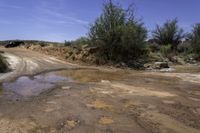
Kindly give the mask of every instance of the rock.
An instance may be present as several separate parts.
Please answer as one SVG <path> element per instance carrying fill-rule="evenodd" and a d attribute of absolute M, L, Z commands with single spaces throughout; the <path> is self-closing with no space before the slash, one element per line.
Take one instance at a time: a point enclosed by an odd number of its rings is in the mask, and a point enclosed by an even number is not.
<path fill-rule="evenodd" d="M 68 90 L 72 87 L 67 86 L 63 86 L 62 89 L 64 90 Z"/>
<path fill-rule="evenodd" d="M 117 64 L 116 67 L 119 68 L 124 68 L 128 66 L 123 62 L 121 62 Z"/>
<path fill-rule="evenodd" d="M 84 49 L 88 47 L 90 45 L 86 44 L 84 45 L 82 45 L 82 49 Z"/>
<path fill-rule="evenodd" d="M 154 69 L 158 69 L 169 68 L 169 66 L 167 62 L 155 62 L 153 66 Z"/>
<path fill-rule="evenodd" d="M 144 64 L 144 67 L 145 69 L 153 67 L 152 66 L 152 64 L 146 63 L 148 64 Z"/>
<path fill-rule="evenodd" d="M 72 119 L 66 121 L 64 126 L 66 126 L 64 127 L 70 130 L 74 128 L 80 124 L 80 120 L 70 120 Z"/>
<path fill-rule="evenodd" d="M 170 60 L 175 63 L 182 65 L 186 64 L 185 63 L 185 61 L 181 58 L 177 56 L 175 56 L 170 59 Z"/>
<path fill-rule="evenodd" d="M 70 54 L 68 53 L 66 53 L 65 56 L 66 59 L 70 57 Z"/>
<path fill-rule="evenodd" d="M 101 83 L 105 83 L 106 84 L 110 83 L 110 81 L 106 80 L 101 80 Z"/>
<path fill-rule="evenodd" d="M 197 62 L 196 60 L 193 60 L 189 63 L 194 64 L 198 63 Z"/>
<path fill-rule="evenodd" d="M 195 59 L 191 58 L 190 58 L 186 60 L 187 63 L 192 64 L 197 64 L 197 61 Z"/>
<path fill-rule="evenodd" d="M 95 46 L 93 47 L 89 47 L 84 50 L 86 50 L 90 53 L 93 54 L 91 53 L 96 53 L 99 49 L 99 48 Z"/>
<path fill-rule="evenodd" d="M 159 70 L 161 71 L 159 72 L 172 72 L 176 70 L 173 68 L 164 68 Z"/>
<path fill-rule="evenodd" d="M 74 49 L 73 52 L 75 54 L 79 54 L 80 51 L 78 49 Z"/>

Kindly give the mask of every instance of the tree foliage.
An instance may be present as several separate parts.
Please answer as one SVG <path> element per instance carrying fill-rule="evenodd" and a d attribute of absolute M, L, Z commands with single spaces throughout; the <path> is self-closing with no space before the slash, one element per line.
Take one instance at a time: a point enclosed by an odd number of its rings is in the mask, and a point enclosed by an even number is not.
<path fill-rule="evenodd" d="M 177 46 L 181 40 L 182 38 L 183 40 L 184 36 L 183 29 L 182 29 L 178 26 L 178 22 L 177 19 L 173 19 L 175 20 L 168 20 L 161 26 L 157 25 L 155 30 L 152 33 L 153 38 L 158 44 L 163 45 L 167 45 L 171 44 L 172 45 L 172 49 L 176 50 Z"/>
<path fill-rule="evenodd" d="M 103 12 L 100 17 L 97 18 L 95 22 L 91 26 L 89 34 L 89 38 L 90 38 L 92 44 L 100 47 L 100 52 L 99 50 L 100 57 L 102 57 L 106 60 L 116 61 L 117 62 L 122 61 L 127 62 L 125 61 L 136 59 L 138 58 L 145 53 L 145 40 L 147 36 L 147 31 L 144 27 L 142 23 L 135 18 L 134 10 L 133 6 L 131 6 L 127 9 L 123 9 L 120 4 L 115 4 L 110 0 L 108 2 L 104 4 L 103 8 Z"/>
<path fill-rule="evenodd" d="M 197 24 L 193 27 L 193 29 L 191 35 L 191 40 L 193 49 L 199 56 L 200 54 L 200 23 L 199 23 Z"/>

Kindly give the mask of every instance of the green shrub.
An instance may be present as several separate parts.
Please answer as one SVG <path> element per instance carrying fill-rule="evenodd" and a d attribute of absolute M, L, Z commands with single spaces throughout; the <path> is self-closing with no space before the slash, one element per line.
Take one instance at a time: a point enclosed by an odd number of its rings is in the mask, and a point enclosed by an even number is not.
<path fill-rule="evenodd" d="M 151 52 L 156 52 L 160 50 L 160 45 L 156 43 L 148 43 L 148 45 L 147 45 Z"/>
<path fill-rule="evenodd" d="M 169 43 L 168 45 L 164 45 L 160 47 L 160 51 L 162 55 L 166 57 L 170 54 L 172 50 L 171 49 L 171 45 Z"/>
<path fill-rule="evenodd" d="M 198 24 L 196 24 L 193 28 L 191 35 L 191 38 L 192 42 L 191 40 L 192 44 L 192 47 L 195 53 L 200 56 L 200 23 Z"/>
<path fill-rule="evenodd" d="M 81 37 L 77 39 L 76 40 L 71 42 L 72 47 L 73 46 L 80 47 L 83 45 L 85 45 L 89 43 L 88 38 L 86 37 Z"/>
<path fill-rule="evenodd" d="M 161 26 L 157 25 L 155 30 L 152 33 L 153 38 L 158 44 L 162 45 L 166 45 L 170 44 L 172 45 L 172 49 L 175 50 L 177 49 L 177 46 L 184 37 L 185 36 L 183 32 L 183 29 L 179 28 L 177 19 L 173 19 L 175 20 L 169 20 L 166 22 Z"/>
<path fill-rule="evenodd" d="M 70 41 L 66 41 L 65 39 L 64 46 L 71 46 L 72 44 L 72 42 Z"/>
<path fill-rule="evenodd" d="M 103 12 L 100 17 L 96 19 L 95 23 L 91 26 L 89 34 L 89 39 L 90 37 L 91 44 L 99 47 L 98 57 L 105 59 L 103 60 L 118 62 L 122 61 L 127 63 L 131 60 L 135 60 L 146 54 L 146 47 L 145 42 L 147 35 L 147 30 L 146 30 L 141 22 L 135 19 L 134 10 L 132 6 L 131 5 L 128 9 L 124 9 L 119 5 L 115 4 L 110 0 L 109 2 L 105 3 L 103 8 Z"/>
<path fill-rule="evenodd" d="M 5 58 L 0 55 L 0 73 L 2 73 L 6 71 L 7 71 L 8 68 L 6 63 L 4 59 Z"/>
<path fill-rule="evenodd" d="M 192 53 L 193 49 L 192 50 L 192 45 L 190 41 L 186 41 L 182 43 L 177 46 L 177 50 L 179 53 L 188 54 Z"/>

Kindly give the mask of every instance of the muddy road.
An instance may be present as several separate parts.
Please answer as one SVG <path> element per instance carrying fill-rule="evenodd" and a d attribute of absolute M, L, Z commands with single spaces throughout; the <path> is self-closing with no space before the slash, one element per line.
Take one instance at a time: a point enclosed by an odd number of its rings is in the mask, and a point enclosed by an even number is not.
<path fill-rule="evenodd" d="M 45 56 L 35 52 L 18 49 L 0 49 L 4 51 L 7 58 L 13 70 L 9 73 L 0 75 L 1 88 L 0 101 L 0 132 L 5 133 L 83 133 L 200 133 L 200 70 L 198 66 L 179 69 L 177 66 L 177 71 L 169 73 L 139 71 L 82 67 L 61 61 L 52 57 Z"/>

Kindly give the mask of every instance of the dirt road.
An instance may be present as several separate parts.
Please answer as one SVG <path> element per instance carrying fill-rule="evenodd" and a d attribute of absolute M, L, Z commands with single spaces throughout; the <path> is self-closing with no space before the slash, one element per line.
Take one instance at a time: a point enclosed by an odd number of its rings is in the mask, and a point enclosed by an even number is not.
<path fill-rule="evenodd" d="M 0 48 L 0 50 L 5 52 L 4 56 L 6 56 L 11 67 L 12 71 L 9 73 L 0 75 L 0 81 L 3 80 L 7 80 L 13 78 L 11 79 L 24 75 L 28 75 L 40 73 L 46 71 L 57 70 L 61 69 L 76 68 L 77 66 L 78 65 L 71 64 L 57 59 L 52 57 L 45 56 L 45 55 L 30 51 L 28 51 L 21 49 L 13 48 L 15 49 L 10 49 Z"/>
<path fill-rule="evenodd" d="M 0 98 L 0 132 L 5 133 L 24 133 L 28 132 L 33 133 L 98 133 L 178 133 L 200 133 L 200 73 L 199 69 L 193 73 L 188 72 L 186 73 L 181 72 L 171 73 L 149 72 L 128 70 L 108 69 L 101 70 L 100 68 L 97 69 L 85 68 L 58 60 L 52 57 L 45 56 L 34 52 L 17 49 L 0 49 L 4 51 L 14 70 L 10 73 L 0 77 L 2 90 Z"/>

